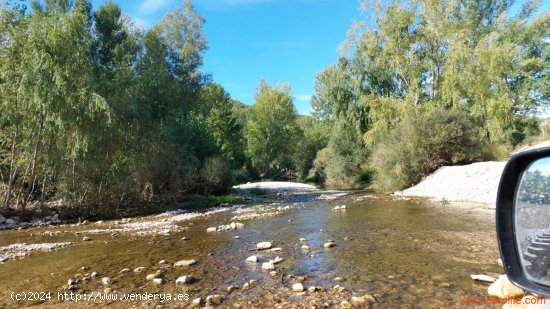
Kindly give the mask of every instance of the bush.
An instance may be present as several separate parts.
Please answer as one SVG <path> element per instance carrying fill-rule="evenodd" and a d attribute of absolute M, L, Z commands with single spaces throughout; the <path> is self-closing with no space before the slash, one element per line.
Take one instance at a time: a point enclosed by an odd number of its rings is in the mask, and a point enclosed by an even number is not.
<path fill-rule="evenodd" d="M 361 169 L 362 165 L 366 162 L 369 154 L 368 150 L 364 145 L 361 137 L 355 129 L 348 127 L 343 123 L 337 123 L 334 128 L 322 163 L 326 174 L 326 183 L 346 187 L 352 186 L 354 178 Z"/>
<path fill-rule="evenodd" d="M 374 186 L 378 191 L 389 192 L 403 189 L 418 182 L 441 166 L 457 164 L 464 164 L 487 159 L 488 153 L 480 139 L 476 129 L 467 115 L 461 111 L 440 110 L 427 114 L 408 114 L 402 121 L 377 147 L 372 156 L 372 164 L 376 171 L 374 178 Z"/>
<path fill-rule="evenodd" d="M 219 157 L 213 157 L 207 159 L 204 164 L 201 174 L 203 181 L 203 193 L 208 195 L 209 194 L 218 194 L 223 193 L 229 188 L 231 180 L 231 176 L 229 166 L 224 160 Z"/>

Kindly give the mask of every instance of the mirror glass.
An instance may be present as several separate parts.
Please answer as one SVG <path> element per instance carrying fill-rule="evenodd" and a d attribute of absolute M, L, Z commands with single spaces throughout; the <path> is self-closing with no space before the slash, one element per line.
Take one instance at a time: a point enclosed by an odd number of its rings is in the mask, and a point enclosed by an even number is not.
<path fill-rule="evenodd" d="M 530 280 L 545 285 L 550 285 L 550 158 L 543 158 L 532 163 L 522 174 L 515 199 L 515 230 L 516 244 L 519 246 L 520 258 L 525 273 Z"/>

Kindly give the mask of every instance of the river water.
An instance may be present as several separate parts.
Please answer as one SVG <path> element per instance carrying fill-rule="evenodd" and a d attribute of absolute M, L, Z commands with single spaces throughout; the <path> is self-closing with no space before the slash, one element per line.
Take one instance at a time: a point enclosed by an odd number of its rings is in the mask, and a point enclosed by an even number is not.
<path fill-rule="evenodd" d="M 372 295 L 375 300 L 364 305 L 373 308 L 459 308 L 465 298 L 486 298 L 487 285 L 470 280 L 470 274 L 487 274 L 495 276 L 503 270 L 497 265 L 498 252 L 494 222 L 494 211 L 477 206 L 446 205 L 422 200 L 397 200 L 392 197 L 369 194 L 365 192 L 349 192 L 345 195 L 334 193 L 307 193 L 288 196 L 284 199 L 263 200 L 252 205 L 231 207 L 193 218 L 177 219 L 177 215 L 134 218 L 131 223 L 158 226 L 150 222 L 170 222 L 172 230 L 144 229 L 145 235 L 119 229 L 126 222 L 116 221 L 80 226 L 59 226 L 0 232 L 0 247 L 15 243 L 72 242 L 70 246 L 49 252 L 31 252 L 27 257 L 0 263 L 0 307 L 22 307 L 29 306 L 74 308 L 76 303 L 58 297 L 65 291 L 69 278 L 77 281 L 73 292 L 81 295 L 95 293 L 96 301 L 79 302 L 77 306 L 109 306 L 118 308 L 162 306 L 168 308 L 190 306 L 193 299 L 214 294 L 224 295 L 222 307 L 249 308 L 306 308 L 341 307 L 342 301 L 350 301 L 352 296 Z M 14 293 L 41 292 L 51 291 L 50 299 L 13 301 Z M 207 233 L 206 228 L 230 223 L 241 222 L 245 225 L 241 229 Z M 283 262 L 276 265 L 276 274 L 262 271 L 261 264 L 277 256 L 284 258 Z M 254 251 L 256 242 L 269 241 L 282 252 Z M 142 295 L 163 295 L 165 300 L 124 300 L 130 293 Z M 292 284 L 303 281 L 304 288 L 314 286 L 318 288 L 315 292 L 298 293 L 291 291 Z M 146 275 L 159 271 L 165 283 L 158 286 L 145 279 Z M 175 285 L 175 279 L 184 275 L 193 275 L 197 281 L 188 285 Z M 196 259 L 197 265 L 180 268 L 170 267 L 175 261 Z M 253 265 L 244 260 L 251 255 L 257 255 L 261 262 Z M 119 273 L 124 268 L 133 269 L 145 266 L 144 272 Z M 118 300 L 110 302 L 97 297 L 115 293 Z M 167 295 L 183 294 L 184 300 L 167 300 Z M 336 245 L 326 250 L 322 245 L 331 239 Z M 101 283 L 101 277 L 110 277 L 108 286 Z M 346 210 L 332 210 L 338 205 L 346 205 Z M 241 287 L 231 293 L 227 291 L 228 286 Z M 242 286 L 251 280 L 257 280 L 246 289 Z M 346 289 L 340 292 L 333 288 L 336 284 Z M 306 251 L 301 248 L 305 243 L 311 248 Z M 97 272 L 99 277 L 91 278 L 91 272 Z M 90 237 L 91 241 L 83 241 L 84 234 Z M 170 264 L 158 264 L 163 259 Z"/>

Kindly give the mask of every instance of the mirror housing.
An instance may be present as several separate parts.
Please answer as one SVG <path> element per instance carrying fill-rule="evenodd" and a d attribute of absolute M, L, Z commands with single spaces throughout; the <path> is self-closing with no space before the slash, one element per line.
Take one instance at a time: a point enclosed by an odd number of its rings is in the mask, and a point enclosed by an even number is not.
<path fill-rule="evenodd" d="M 520 245 L 517 240 L 516 219 L 516 199 L 522 177 L 524 173 L 535 161 L 550 157 L 550 148 L 542 148 L 520 153 L 511 157 L 504 169 L 500 181 L 497 197 L 496 219 L 497 235 L 501 257 L 504 265 L 505 271 L 509 278 L 514 284 L 523 289 L 543 296 L 550 297 L 550 285 L 546 285 L 531 279 L 529 277 L 522 264 L 522 254 Z"/>

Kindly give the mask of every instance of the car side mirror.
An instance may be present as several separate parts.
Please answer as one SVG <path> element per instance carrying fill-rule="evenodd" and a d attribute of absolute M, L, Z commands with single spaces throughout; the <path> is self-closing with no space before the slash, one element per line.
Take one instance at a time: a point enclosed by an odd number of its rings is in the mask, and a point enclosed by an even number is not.
<path fill-rule="evenodd" d="M 517 154 L 508 161 L 501 177 L 497 198 L 496 223 L 500 251 L 506 273 L 511 281 L 519 287 L 537 294 L 550 297 L 550 148 L 543 148 Z"/>

